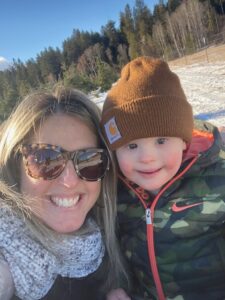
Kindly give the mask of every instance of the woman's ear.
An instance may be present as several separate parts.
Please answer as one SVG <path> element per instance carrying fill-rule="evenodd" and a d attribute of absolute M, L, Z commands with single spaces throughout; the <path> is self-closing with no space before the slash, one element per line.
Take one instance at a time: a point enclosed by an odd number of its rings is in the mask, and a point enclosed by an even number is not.
<path fill-rule="evenodd" d="M 184 140 L 183 143 L 183 151 L 187 149 L 187 144 Z"/>

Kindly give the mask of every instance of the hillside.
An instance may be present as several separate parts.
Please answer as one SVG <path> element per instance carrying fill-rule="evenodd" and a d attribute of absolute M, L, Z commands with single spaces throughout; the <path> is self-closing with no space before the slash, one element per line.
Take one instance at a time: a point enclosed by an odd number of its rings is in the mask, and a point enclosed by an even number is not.
<path fill-rule="evenodd" d="M 191 55 L 187 55 L 183 57 L 169 62 L 170 66 L 173 67 L 178 66 L 191 65 L 197 63 L 207 63 L 220 62 L 220 61 L 224 62 L 225 60 L 225 44 L 221 44 L 223 45 L 213 45 Z"/>
<path fill-rule="evenodd" d="M 170 66 L 175 73 L 179 76 L 188 99 L 193 107 L 194 113 L 197 118 L 203 119 L 211 122 L 218 126 L 225 126 L 225 43 L 224 45 L 212 46 L 196 53 L 170 62 Z"/>
<path fill-rule="evenodd" d="M 187 57 L 175 60 L 169 63 L 171 68 L 179 77 L 189 102 L 192 104 L 195 117 L 209 121 L 218 126 L 225 126 L 225 45 L 221 45 L 217 47 L 212 47 L 207 49 L 209 62 L 205 59 L 205 50 Z M 104 93 L 97 96 L 92 92 L 91 98 L 101 107 L 102 107 L 106 94 Z"/>

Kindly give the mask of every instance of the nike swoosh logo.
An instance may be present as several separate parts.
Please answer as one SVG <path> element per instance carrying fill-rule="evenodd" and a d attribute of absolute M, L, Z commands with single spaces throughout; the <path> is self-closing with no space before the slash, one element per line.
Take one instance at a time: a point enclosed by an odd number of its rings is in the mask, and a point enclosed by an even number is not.
<path fill-rule="evenodd" d="M 203 204 L 201 203 L 203 202 L 201 202 L 197 203 L 188 205 L 180 206 L 181 207 L 177 206 L 177 203 L 174 203 L 171 208 L 173 212 L 180 212 L 193 207 L 196 206 Z"/>

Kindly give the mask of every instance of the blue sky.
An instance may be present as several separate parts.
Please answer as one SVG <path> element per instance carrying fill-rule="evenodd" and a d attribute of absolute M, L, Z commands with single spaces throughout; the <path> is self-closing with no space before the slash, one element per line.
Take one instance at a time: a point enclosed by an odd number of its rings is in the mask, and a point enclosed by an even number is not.
<path fill-rule="evenodd" d="M 73 29 L 78 29 L 83 30 L 100 32 L 102 26 L 106 25 L 109 19 L 116 22 L 116 26 L 118 26 L 120 12 L 124 10 L 126 4 L 133 8 L 136 0 L 0 0 L 0 63 L 4 63 L 5 60 L 9 62 L 13 59 L 20 59 L 24 62 L 31 58 L 36 59 L 37 54 L 50 46 L 54 48 L 59 47 L 61 50 L 62 42 L 71 36 Z M 157 4 L 159 0 L 144 0 L 145 4 L 152 10 L 155 4 Z"/>

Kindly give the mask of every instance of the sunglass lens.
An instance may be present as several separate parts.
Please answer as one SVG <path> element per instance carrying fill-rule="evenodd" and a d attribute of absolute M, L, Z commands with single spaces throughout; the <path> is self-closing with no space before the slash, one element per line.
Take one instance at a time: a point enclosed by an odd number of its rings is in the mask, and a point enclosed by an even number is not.
<path fill-rule="evenodd" d="M 61 153 L 60 152 L 53 149 L 40 149 L 36 150 L 32 153 L 28 154 L 27 159 L 27 166 L 28 172 L 30 176 L 35 178 L 52 179 L 56 178 L 61 173 L 63 169 L 65 164 L 64 159 Z"/>
<path fill-rule="evenodd" d="M 104 175 L 106 171 L 108 164 L 108 157 L 106 153 L 107 152 L 95 150 L 85 150 L 79 152 L 77 158 L 77 162 L 76 160 L 79 175 L 84 179 L 90 181 L 95 181 L 102 178 Z"/>

